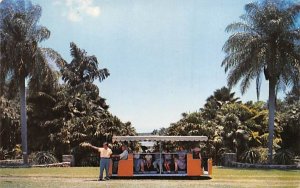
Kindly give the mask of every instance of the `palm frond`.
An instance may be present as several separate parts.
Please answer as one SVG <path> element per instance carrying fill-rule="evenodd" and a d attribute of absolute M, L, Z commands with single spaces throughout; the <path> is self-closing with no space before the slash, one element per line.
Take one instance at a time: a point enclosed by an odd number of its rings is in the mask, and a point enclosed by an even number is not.
<path fill-rule="evenodd" d="M 35 31 L 34 36 L 34 38 L 39 42 L 43 41 L 49 38 L 50 36 L 50 30 L 48 30 L 48 28 L 41 26 Z"/>
<path fill-rule="evenodd" d="M 225 30 L 227 33 L 232 32 L 241 32 L 256 33 L 254 28 L 247 24 L 242 22 L 234 22 L 236 23 L 232 23 L 227 26 Z"/>
<path fill-rule="evenodd" d="M 105 68 L 100 70 L 99 71 L 98 75 L 100 82 L 107 78 L 109 75 L 110 77 L 110 74 L 108 70 L 108 69 Z"/>
<path fill-rule="evenodd" d="M 241 81 L 240 88 L 242 95 L 245 94 L 246 90 L 249 88 L 252 78 L 253 80 L 254 75 L 249 73 L 248 75 L 247 73 L 246 77 L 245 75 Z"/>
<path fill-rule="evenodd" d="M 60 54 L 54 50 L 50 48 L 40 48 L 41 52 L 42 52 L 46 59 L 49 58 L 50 58 L 50 60 L 54 61 L 54 62 L 59 69 L 61 69 L 66 65 L 66 61 L 62 58 Z"/>
<path fill-rule="evenodd" d="M 254 2 L 246 4 L 244 8 L 246 9 L 244 10 L 248 13 L 246 14 L 253 14 L 251 13 L 259 11 L 259 7 L 260 8 L 258 3 L 257 2 Z"/>
<path fill-rule="evenodd" d="M 71 42 L 70 45 L 70 49 L 71 55 L 73 58 L 74 59 L 79 60 L 83 57 L 85 56 L 86 52 L 83 50 L 79 49 L 75 43 Z"/>

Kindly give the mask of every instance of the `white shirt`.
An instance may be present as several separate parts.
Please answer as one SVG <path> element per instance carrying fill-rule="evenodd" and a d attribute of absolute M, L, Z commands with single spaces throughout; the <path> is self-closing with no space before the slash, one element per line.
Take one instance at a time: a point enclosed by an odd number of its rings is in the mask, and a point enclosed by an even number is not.
<path fill-rule="evenodd" d="M 135 159 L 139 159 L 140 157 L 140 152 L 134 152 L 133 158 Z"/>
<path fill-rule="evenodd" d="M 103 158 L 110 158 L 111 154 L 112 154 L 112 150 L 110 148 L 104 149 L 106 148 L 100 148 L 99 147 L 98 152 L 100 152 L 100 157 Z"/>
<path fill-rule="evenodd" d="M 128 152 L 129 151 L 125 150 L 120 154 L 120 160 L 127 160 L 128 158 Z"/>

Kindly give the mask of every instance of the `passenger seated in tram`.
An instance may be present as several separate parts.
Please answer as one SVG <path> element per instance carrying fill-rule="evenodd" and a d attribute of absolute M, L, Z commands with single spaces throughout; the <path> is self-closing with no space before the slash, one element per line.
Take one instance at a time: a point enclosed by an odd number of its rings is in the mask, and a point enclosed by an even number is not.
<path fill-rule="evenodd" d="M 122 153 L 118 155 L 112 155 L 111 157 L 114 159 L 113 164 L 113 173 L 117 173 L 118 169 L 118 166 L 119 160 L 127 160 L 128 158 L 128 152 L 127 147 L 126 145 L 122 145 L 121 147 L 122 151 Z"/>
<path fill-rule="evenodd" d="M 169 149 L 165 149 L 167 150 L 165 151 L 163 157 L 164 155 L 164 167 L 169 174 L 171 171 L 172 158 L 172 154 L 170 154 Z"/>
<path fill-rule="evenodd" d="M 178 170 L 186 170 L 186 155 L 187 151 L 185 150 L 184 150 L 183 146 L 179 146 L 179 152 L 178 150 L 177 155 L 174 160 L 175 164 L 175 173 L 178 173 Z"/>
<path fill-rule="evenodd" d="M 192 149 L 193 157 L 195 159 L 201 159 L 201 152 L 200 154 L 201 149 L 198 147 L 194 147 L 196 148 Z"/>
<path fill-rule="evenodd" d="M 136 147 L 134 153 L 133 151 L 134 167 L 134 171 L 137 172 L 141 171 L 143 174 L 144 170 L 144 165 L 141 153 L 141 149 L 140 147 Z"/>
<path fill-rule="evenodd" d="M 203 153 L 202 151 L 203 155 L 201 155 L 201 149 L 198 147 L 197 147 L 192 150 L 193 152 L 193 158 L 196 159 L 200 159 L 201 161 L 201 168 L 205 169 L 203 170 L 206 171 L 208 170 L 208 156 L 207 158 L 206 153 L 204 150 Z"/>
<path fill-rule="evenodd" d="M 153 169 L 152 160 L 153 156 L 151 155 L 149 151 L 147 151 L 147 153 L 144 157 L 144 164 L 143 164 L 145 172 L 146 171 L 151 171 L 155 169 Z"/>
<path fill-rule="evenodd" d="M 162 171 L 162 163 L 163 163 L 161 159 L 161 156 L 158 149 L 157 149 L 153 152 L 155 152 L 154 156 L 154 160 L 153 165 L 154 169 L 156 169 L 157 173 L 160 173 L 160 168 Z"/>

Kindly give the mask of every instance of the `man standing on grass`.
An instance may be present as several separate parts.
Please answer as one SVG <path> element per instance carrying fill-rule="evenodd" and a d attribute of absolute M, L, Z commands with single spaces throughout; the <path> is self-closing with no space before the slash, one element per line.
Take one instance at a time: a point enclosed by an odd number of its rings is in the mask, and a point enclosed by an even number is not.
<path fill-rule="evenodd" d="M 102 181 L 109 180 L 109 168 L 110 158 L 112 154 L 112 150 L 108 147 L 108 143 L 106 142 L 104 142 L 102 148 L 100 148 L 93 146 L 90 143 L 88 146 L 96 150 L 100 153 L 100 172 L 99 179 L 97 180 Z M 103 180 L 103 172 L 105 168 L 106 176 Z"/>

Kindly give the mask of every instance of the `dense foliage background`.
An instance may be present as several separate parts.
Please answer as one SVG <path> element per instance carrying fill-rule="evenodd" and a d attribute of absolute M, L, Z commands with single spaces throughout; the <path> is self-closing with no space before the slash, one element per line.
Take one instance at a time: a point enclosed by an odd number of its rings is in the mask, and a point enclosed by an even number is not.
<path fill-rule="evenodd" d="M 28 126 L 28 144 L 30 153 L 42 151 L 49 151 L 54 154 L 60 161 L 63 154 L 71 154 L 75 155 L 77 165 L 94 165 L 98 164 L 97 153 L 89 152 L 79 146 L 80 143 L 87 142 L 97 145 L 101 145 L 104 141 L 111 141 L 112 135 L 134 135 L 136 133 L 130 122 L 123 123 L 119 118 L 113 115 L 108 111 L 109 107 L 100 95 L 98 86 L 93 83 L 95 79 L 103 80 L 109 76 L 108 69 L 98 69 L 98 62 L 96 56 L 88 56 L 86 52 L 80 49 L 72 42 L 70 46 L 73 59 L 70 63 L 65 62 L 58 71 L 53 70 L 57 76 L 42 81 L 39 85 L 39 89 L 32 89 L 32 84 L 28 86 L 27 104 Z M 0 129 L 1 137 L 0 136 L 1 159 L 21 157 L 19 145 L 21 140 L 19 113 L 19 102 L 18 97 L 11 97 L 9 92 L 3 92 L 0 105 L 1 119 Z"/>
<path fill-rule="evenodd" d="M 67 62 L 53 49 L 39 47 L 39 43 L 50 37 L 50 32 L 46 27 L 38 25 L 42 8 L 38 5 L 34 5 L 28 0 L 3 0 L 0 4 L 0 133 L 0 159 L 23 158 L 26 165 L 27 149 L 37 161 L 60 161 L 63 154 L 71 154 L 75 155 L 77 165 L 96 165 L 98 161 L 96 153 L 89 152 L 78 146 L 83 142 L 88 142 L 98 146 L 107 141 L 111 141 L 112 135 L 135 135 L 136 132 L 130 122 L 123 122 L 117 117 L 109 112 L 109 106 L 94 81 L 103 81 L 110 76 L 108 69 L 99 69 L 99 63 L 96 57 L 79 48 L 75 43 L 70 43 L 71 62 Z M 226 31 L 233 33 L 223 47 L 226 56 L 222 64 L 228 74 L 228 85 L 232 87 L 240 82 L 242 94 L 249 87 L 251 80 L 256 79 L 257 89 L 258 94 L 263 75 L 269 83 L 269 102 L 256 101 L 242 102 L 229 88 L 225 87 L 216 90 L 212 95 L 207 98 L 205 105 L 195 112 L 182 114 L 182 118 L 168 127 L 153 131 L 153 134 L 166 135 L 204 135 L 209 137 L 208 142 L 200 145 L 204 156 L 211 156 L 216 164 L 221 164 L 224 153 L 231 152 L 237 153 L 238 161 L 250 163 L 267 163 L 267 156 L 272 159 L 272 155 L 268 154 L 268 146 L 275 155 L 274 159 L 277 164 L 292 164 L 295 157 L 300 155 L 300 61 L 299 45 L 300 31 L 297 22 L 300 9 L 299 4 L 287 3 L 280 3 L 276 1 L 262 1 L 262 3 L 250 3 L 245 6 L 246 13 L 241 16 L 241 21 L 228 25 Z M 291 90 L 283 100 L 276 100 L 276 91 L 287 86 Z M 198 143 L 187 143 L 192 146 Z"/>
<path fill-rule="evenodd" d="M 255 102 L 251 101 L 244 103 L 234 96 L 236 94 L 231 92 L 228 88 L 224 87 L 215 91 L 214 94 L 207 98 L 205 105 L 199 111 L 191 113 L 183 113 L 181 119 L 177 122 L 172 124 L 167 128 L 163 128 L 159 130 L 154 130 L 152 134 L 169 135 L 203 135 L 208 136 L 208 141 L 200 146 L 205 154 L 212 157 L 216 164 L 222 164 L 222 158 L 224 153 L 229 152 L 237 153 L 238 161 L 253 163 L 267 163 L 268 129 L 268 116 L 267 103 L 261 101 Z M 278 164 L 292 164 L 295 156 L 300 154 L 300 99 L 299 90 L 293 89 L 283 101 L 277 100 L 277 111 L 275 121 L 275 137 L 273 145 L 273 151 L 275 154 L 275 162 Z"/>

